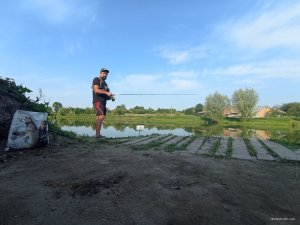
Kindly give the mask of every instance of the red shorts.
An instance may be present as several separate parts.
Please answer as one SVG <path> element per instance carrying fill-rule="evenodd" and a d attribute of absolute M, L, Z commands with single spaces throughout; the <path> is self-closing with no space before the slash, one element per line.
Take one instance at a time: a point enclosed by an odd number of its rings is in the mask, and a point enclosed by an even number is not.
<path fill-rule="evenodd" d="M 98 116 L 102 115 L 106 115 L 106 102 L 98 101 L 97 100 L 94 104 L 94 106 L 96 110 L 96 115 Z"/>

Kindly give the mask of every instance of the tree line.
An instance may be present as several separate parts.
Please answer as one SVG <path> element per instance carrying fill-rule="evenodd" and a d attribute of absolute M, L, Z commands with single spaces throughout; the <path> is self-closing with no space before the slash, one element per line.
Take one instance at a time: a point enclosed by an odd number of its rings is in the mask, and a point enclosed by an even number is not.
<path fill-rule="evenodd" d="M 132 108 L 127 109 L 124 104 L 116 106 L 116 108 L 112 110 L 108 109 L 108 112 L 114 115 L 141 114 L 158 114 L 163 115 L 170 114 L 179 115 L 177 114 L 194 115 L 202 115 L 211 119 L 219 123 L 223 120 L 224 116 L 224 112 L 225 108 L 230 107 L 235 109 L 239 113 L 241 118 L 245 120 L 249 119 L 253 116 L 253 112 L 258 103 L 259 97 L 255 90 L 252 88 L 246 88 L 244 89 L 239 89 L 234 92 L 231 98 L 218 92 L 216 92 L 207 96 L 204 105 L 200 103 L 193 107 L 188 108 L 180 111 L 173 108 L 157 108 L 159 109 L 146 108 L 142 106 L 136 106 Z M 59 115 L 64 116 L 70 115 L 91 114 L 95 114 L 95 110 L 92 108 L 74 108 L 70 107 L 66 108 L 62 106 L 62 104 L 58 102 L 54 102 L 52 106 L 53 112 Z M 278 111 L 284 112 L 285 115 L 290 116 L 295 116 L 300 117 L 300 102 L 294 102 L 292 103 L 288 103 L 278 106 L 273 107 L 271 115 L 276 116 Z"/>
<path fill-rule="evenodd" d="M 132 108 L 128 108 L 123 104 L 116 106 L 115 109 L 108 109 L 108 113 L 115 115 L 137 114 L 188 114 L 192 115 L 202 111 L 203 109 L 203 105 L 201 104 L 197 104 L 196 107 L 192 107 L 181 111 L 173 108 L 162 108 L 154 109 L 150 107 L 146 108 L 142 106 L 136 106 Z M 55 114 L 63 116 L 72 115 L 93 114 L 95 114 L 95 110 L 96 109 L 87 107 L 88 108 L 83 108 L 63 107 L 62 103 L 56 102 L 52 103 L 52 110 Z"/>

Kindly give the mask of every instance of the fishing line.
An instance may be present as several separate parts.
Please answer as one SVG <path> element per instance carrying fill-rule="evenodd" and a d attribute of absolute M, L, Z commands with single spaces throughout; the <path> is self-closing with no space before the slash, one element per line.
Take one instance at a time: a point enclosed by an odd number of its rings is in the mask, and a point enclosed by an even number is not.
<path fill-rule="evenodd" d="M 171 94 L 155 93 L 149 93 L 145 94 L 139 93 L 129 93 L 125 94 L 123 93 L 121 94 L 114 94 L 117 95 L 122 95 L 133 96 L 137 95 L 137 96 L 141 95 L 148 96 L 158 95 L 167 96 L 175 96 L 173 95 L 177 96 L 176 95 L 178 96 L 183 95 L 181 96 L 188 95 L 201 95 L 199 94 L 193 94 L 195 93 L 187 94 Z"/>

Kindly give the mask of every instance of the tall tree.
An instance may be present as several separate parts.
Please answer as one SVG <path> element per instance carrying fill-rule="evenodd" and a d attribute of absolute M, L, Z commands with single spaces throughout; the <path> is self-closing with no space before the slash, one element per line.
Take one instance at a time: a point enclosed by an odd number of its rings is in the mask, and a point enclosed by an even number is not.
<path fill-rule="evenodd" d="M 259 97 L 255 90 L 251 88 L 248 88 L 244 89 L 240 89 L 234 92 L 233 96 L 232 97 L 232 105 L 241 113 L 241 117 L 244 119 L 248 119 L 251 118 L 255 107 L 258 101 Z"/>
<path fill-rule="evenodd" d="M 204 106 L 200 103 L 196 105 L 195 108 L 195 113 L 198 113 L 203 111 Z"/>
<path fill-rule="evenodd" d="M 183 111 L 185 115 L 194 115 L 195 111 L 195 107 L 191 107 L 189 108 L 188 108 Z"/>
<path fill-rule="evenodd" d="M 300 115 L 300 102 L 290 102 L 292 103 L 287 103 L 282 105 L 280 108 L 282 111 L 286 112 L 287 115 L 291 116 L 295 116 L 299 117 Z"/>
<path fill-rule="evenodd" d="M 207 114 L 212 120 L 214 120 L 219 123 L 222 122 L 224 109 L 230 104 L 230 101 L 228 97 L 217 92 L 216 92 L 212 95 L 210 95 L 206 97 L 205 105 L 204 107 Z"/>
<path fill-rule="evenodd" d="M 188 109 L 183 110 L 184 114 L 189 115 L 191 115 L 198 114 L 198 113 L 203 111 L 204 107 L 200 102 L 199 104 L 198 104 L 194 107 L 186 108 Z"/>
<path fill-rule="evenodd" d="M 134 108 L 130 109 L 134 114 L 145 114 L 146 112 L 145 108 L 142 106 L 135 106 Z"/>
<path fill-rule="evenodd" d="M 59 113 L 57 112 L 62 108 L 62 104 L 59 102 L 54 102 L 52 105 L 53 108 L 55 113 Z"/>
<path fill-rule="evenodd" d="M 119 115 L 125 115 L 125 114 L 127 110 L 124 104 L 120 105 L 116 106 L 116 107 L 113 111 L 114 114 Z"/>

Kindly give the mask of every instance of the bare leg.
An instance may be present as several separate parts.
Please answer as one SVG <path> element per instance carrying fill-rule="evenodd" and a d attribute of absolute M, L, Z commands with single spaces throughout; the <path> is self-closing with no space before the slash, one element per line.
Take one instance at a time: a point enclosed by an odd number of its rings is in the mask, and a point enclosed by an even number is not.
<path fill-rule="evenodd" d="M 103 115 L 99 115 L 101 116 L 96 116 L 96 137 L 99 137 L 100 135 L 101 127 L 103 122 L 105 118 L 105 116 Z"/>

